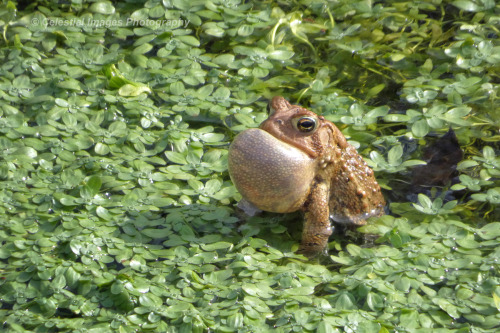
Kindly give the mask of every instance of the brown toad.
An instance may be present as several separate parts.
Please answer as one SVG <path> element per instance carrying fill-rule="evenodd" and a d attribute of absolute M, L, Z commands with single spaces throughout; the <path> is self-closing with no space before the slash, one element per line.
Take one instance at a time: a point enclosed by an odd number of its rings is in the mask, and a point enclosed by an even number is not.
<path fill-rule="evenodd" d="M 334 124 L 306 109 L 296 105 L 292 105 L 282 97 L 276 96 L 270 101 L 270 117 L 261 124 L 259 129 L 248 129 L 236 136 L 229 150 L 229 172 L 232 180 L 241 195 L 256 208 L 266 211 L 284 213 L 302 210 L 305 214 L 305 218 L 301 243 L 299 251 L 311 257 L 325 250 L 332 231 L 330 218 L 337 222 L 351 224 L 362 225 L 368 217 L 382 215 L 384 211 L 385 201 L 373 172 Z"/>

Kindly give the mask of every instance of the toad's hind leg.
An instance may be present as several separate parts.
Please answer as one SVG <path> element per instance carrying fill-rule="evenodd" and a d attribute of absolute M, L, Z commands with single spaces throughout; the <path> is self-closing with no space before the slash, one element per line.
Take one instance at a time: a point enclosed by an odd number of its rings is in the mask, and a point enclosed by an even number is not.
<path fill-rule="evenodd" d="M 298 252 L 310 257 L 312 257 L 321 253 L 326 250 L 329 236 L 332 234 L 332 229 L 329 217 L 329 189 L 326 181 L 317 181 L 312 187 L 305 210 L 305 219 L 303 229 L 301 245 Z"/>

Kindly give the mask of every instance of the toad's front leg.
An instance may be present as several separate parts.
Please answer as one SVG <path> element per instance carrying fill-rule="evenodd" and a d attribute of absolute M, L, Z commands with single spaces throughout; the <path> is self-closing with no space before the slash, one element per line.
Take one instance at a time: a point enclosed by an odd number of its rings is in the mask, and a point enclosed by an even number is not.
<path fill-rule="evenodd" d="M 309 257 L 313 257 L 325 251 L 327 247 L 329 237 L 332 233 L 332 229 L 329 217 L 329 189 L 326 181 L 316 181 L 311 190 L 305 209 L 305 219 L 303 227 L 302 240 L 298 252 L 303 254 Z"/>

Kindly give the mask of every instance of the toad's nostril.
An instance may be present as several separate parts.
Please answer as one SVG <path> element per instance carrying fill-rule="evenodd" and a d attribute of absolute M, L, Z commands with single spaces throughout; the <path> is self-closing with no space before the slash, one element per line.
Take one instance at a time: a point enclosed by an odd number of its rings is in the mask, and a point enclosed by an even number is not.
<path fill-rule="evenodd" d="M 266 111 L 267 109 L 267 114 L 269 115 L 275 112 L 274 111 L 274 110 L 270 104 L 271 103 L 267 104 Z"/>

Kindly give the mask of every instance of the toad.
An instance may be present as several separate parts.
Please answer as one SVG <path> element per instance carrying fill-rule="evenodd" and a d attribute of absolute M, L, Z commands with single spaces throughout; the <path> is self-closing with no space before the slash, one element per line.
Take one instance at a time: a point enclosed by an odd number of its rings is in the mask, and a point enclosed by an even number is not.
<path fill-rule="evenodd" d="M 236 136 L 229 149 L 228 164 L 231 179 L 244 199 L 260 210 L 279 213 L 286 213 L 301 210 L 305 213 L 302 236 L 299 252 L 311 257 L 326 251 L 328 239 L 332 232 L 330 219 L 340 223 L 359 225 L 365 224 L 368 217 L 384 215 L 385 200 L 372 170 L 333 123 L 300 106 L 292 105 L 282 97 L 276 95 L 269 104 L 270 113 L 268 118 L 257 128 L 245 130 Z"/>

